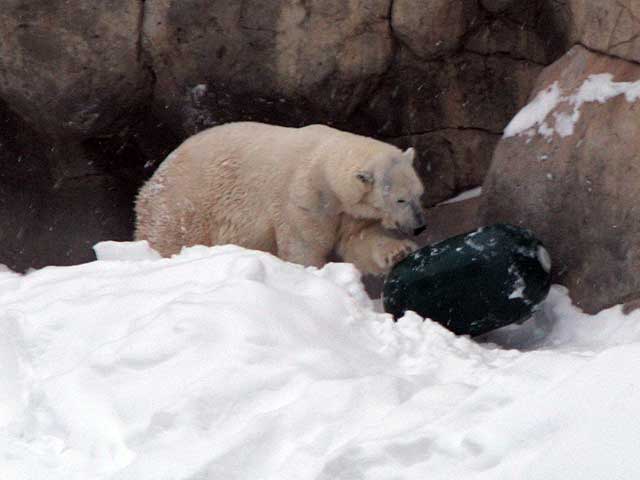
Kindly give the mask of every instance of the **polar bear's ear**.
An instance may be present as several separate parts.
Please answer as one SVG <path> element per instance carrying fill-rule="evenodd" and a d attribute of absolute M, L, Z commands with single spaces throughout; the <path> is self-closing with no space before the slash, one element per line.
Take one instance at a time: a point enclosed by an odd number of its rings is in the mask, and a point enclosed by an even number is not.
<path fill-rule="evenodd" d="M 369 185 L 373 184 L 374 180 L 373 174 L 371 172 L 365 171 L 360 171 L 356 172 L 356 178 L 364 184 Z"/>
<path fill-rule="evenodd" d="M 409 163 L 413 163 L 413 162 L 415 158 L 415 150 L 413 147 L 409 147 L 404 151 L 402 155 Z"/>

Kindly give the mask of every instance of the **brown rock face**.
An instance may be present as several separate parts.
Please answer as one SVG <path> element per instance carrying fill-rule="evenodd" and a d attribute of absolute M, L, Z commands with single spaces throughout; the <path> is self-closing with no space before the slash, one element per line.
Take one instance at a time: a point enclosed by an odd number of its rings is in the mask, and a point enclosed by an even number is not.
<path fill-rule="evenodd" d="M 489 168 L 495 146 L 500 139 L 500 135 L 477 129 L 444 129 L 433 132 L 402 138 L 400 143 L 402 147 L 413 146 L 419 154 L 419 159 L 416 163 L 416 169 L 421 177 L 425 180 L 425 189 L 424 202 L 426 206 L 430 207 L 461 192 L 482 184 L 486 173 Z M 439 227 L 430 225 L 430 229 Z"/>
<path fill-rule="evenodd" d="M 475 128 L 499 134 L 520 106 L 524 105 L 538 73 L 542 70 L 542 66 L 526 61 L 464 53 L 443 61 L 416 63 L 406 53 L 399 58 L 399 65 L 385 76 L 378 88 L 359 111 L 369 119 L 369 125 L 379 136 L 390 137 L 413 135 L 449 128 Z"/>
<path fill-rule="evenodd" d="M 80 166 L 87 163 L 98 163 L 99 157 L 89 148 L 79 150 L 62 141 L 58 146 L 46 145 L 43 138 L 0 102 L 0 130 L 2 137 L 0 144 L 0 202 L 0 263 L 19 271 L 51 264 L 67 265 L 93 260 L 92 245 L 101 240 L 110 238 L 122 240 L 128 239 L 133 220 L 131 205 L 137 185 L 117 173 L 118 167 L 108 174 L 95 165 L 92 169 L 80 170 Z M 117 155 L 112 155 L 111 160 L 117 159 Z"/>
<path fill-rule="evenodd" d="M 281 0 L 271 2 L 251 1 L 236 2 L 201 0 L 157 0 L 148 5 L 144 25 L 145 44 L 152 57 L 156 76 L 155 103 L 166 119 L 179 128 L 186 126 L 189 134 L 205 126 L 241 118 L 288 123 L 305 123 L 344 120 L 365 97 L 380 75 L 388 68 L 392 55 L 392 41 L 388 20 L 389 0 L 316 0 L 301 2 Z"/>
<path fill-rule="evenodd" d="M 591 313 L 637 296 L 640 291 L 640 224 L 637 220 L 640 213 L 640 139 L 640 84 L 610 83 L 640 80 L 640 65 L 594 53 L 578 46 L 542 73 L 532 98 L 534 103 L 541 108 L 537 123 L 533 121 L 535 112 L 529 106 L 529 116 L 517 116 L 506 131 L 512 135 L 518 126 L 521 133 L 502 139 L 498 145 L 484 187 L 482 211 L 484 223 L 509 222 L 531 228 L 548 245 L 554 262 L 555 280 L 568 286 L 576 303 Z M 625 94 L 625 90 L 634 85 L 637 91 Z M 590 75 L 612 74 L 610 78 Z"/>
<path fill-rule="evenodd" d="M 425 59 L 436 58 L 452 52 L 459 48 L 463 36 L 468 30 L 471 25 L 478 21 L 476 2 L 472 0 L 394 0 L 392 8 L 392 25 L 395 35 L 418 56 Z"/>
<path fill-rule="evenodd" d="M 592 49 L 633 61 L 640 62 L 640 2 L 636 0 L 569 0 L 566 4 L 564 15 L 565 21 L 568 25 L 569 40 L 572 44 L 578 42 Z"/>
<path fill-rule="evenodd" d="M 98 2 L 87 2 L 83 0 L 5 0 L 0 12 L 0 96 L 8 105 L 41 131 L 54 136 L 86 136 L 109 126 L 140 103 L 149 93 L 149 76 L 142 62 L 138 33 L 142 12 L 142 3 L 128 0 L 106 0 Z"/>
<path fill-rule="evenodd" d="M 504 10 L 512 4 L 515 0 L 481 0 L 482 6 L 488 10 L 495 13 Z"/>
<path fill-rule="evenodd" d="M 524 59 L 541 64 L 548 64 L 548 56 L 547 47 L 540 34 L 529 28 L 515 28 L 505 19 L 499 18 L 486 22 L 470 36 L 466 42 L 466 49 L 483 55 L 504 54 L 514 58 Z"/>

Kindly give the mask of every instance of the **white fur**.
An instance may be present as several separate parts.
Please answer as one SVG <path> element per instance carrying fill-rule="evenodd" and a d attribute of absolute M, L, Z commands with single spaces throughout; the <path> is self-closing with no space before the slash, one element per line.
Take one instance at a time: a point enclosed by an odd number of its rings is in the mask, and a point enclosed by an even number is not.
<path fill-rule="evenodd" d="M 136 203 L 136 240 L 149 240 L 151 246 L 165 256 L 179 252 L 181 247 L 198 244 L 210 245 L 231 243 L 276 254 L 282 259 L 307 265 L 322 266 L 332 252 L 337 252 L 346 261 L 369 273 L 382 273 L 415 248 L 415 243 L 399 238 L 387 229 L 399 226 L 410 228 L 413 220 L 406 206 L 397 199 L 417 202 L 424 189 L 412 166 L 413 149 L 404 152 L 386 143 L 319 125 L 313 125 L 297 129 L 242 121 L 215 127 L 191 137 L 171 153 L 140 191 Z"/>

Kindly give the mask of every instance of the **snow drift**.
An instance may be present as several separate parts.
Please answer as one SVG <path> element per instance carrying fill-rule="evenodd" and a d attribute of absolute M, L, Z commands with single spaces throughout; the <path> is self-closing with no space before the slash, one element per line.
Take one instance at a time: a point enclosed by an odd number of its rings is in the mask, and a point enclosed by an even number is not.
<path fill-rule="evenodd" d="M 566 291 L 555 286 L 542 314 L 522 325 L 509 327 L 477 342 L 450 333 L 437 324 L 410 314 L 394 324 L 389 315 L 379 313 L 365 294 L 357 272 L 347 264 L 330 264 L 320 270 L 288 264 L 266 254 L 233 247 L 193 247 L 170 259 L 160 259 L 142 243 L 105 243 L 96 246 L 100 261 L 74 267 L 46 268 L 24 276 L 0 271 L 0 475 L 1 479 L 193 479 L 499 479 L 636 478 L 640 471 L 635 440 L 640 433 L 640 370 L 640 314 L 623 315 L 618 307 L 590 317 L 572 308 Z"/>

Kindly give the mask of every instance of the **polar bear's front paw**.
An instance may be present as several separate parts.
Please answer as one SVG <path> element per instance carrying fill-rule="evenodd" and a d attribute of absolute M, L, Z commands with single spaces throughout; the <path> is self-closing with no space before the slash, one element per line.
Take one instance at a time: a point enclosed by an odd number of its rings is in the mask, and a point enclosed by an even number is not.
<path fill-rule="evenodd" d="M 382 243 L 374 254 L 374 259 L 378 266 L 385 271 L 389 270 L 397 263 L 402 260 L 418 248 L 417 244 L 409 240 L 397 240 L 393 239 Z"/>

